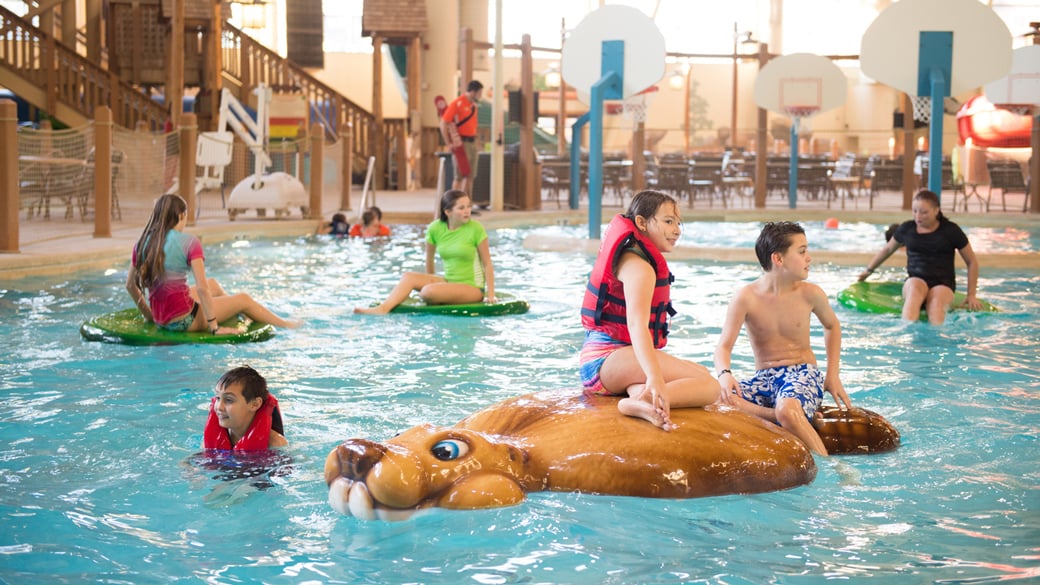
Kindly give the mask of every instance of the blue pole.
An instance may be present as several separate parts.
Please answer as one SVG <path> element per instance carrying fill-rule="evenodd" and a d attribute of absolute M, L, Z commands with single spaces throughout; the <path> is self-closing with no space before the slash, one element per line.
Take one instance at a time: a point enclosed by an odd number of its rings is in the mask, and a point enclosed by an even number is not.
<path fill-rule="evenodd" d="M 790 135 L 791 141 L 789 171 L 789 208 L 794 210 L 797 206 L 797 182 L 799 149 L 799 117 L 793 117 Z"/>
<path fill-rule="evenodd" d="M 589 239 L 600 239 L 602 219 L 602 202 L 603 180 L 602 170 L 603 156 L 603 103 L 606 86 L 614 82 L 618 79 L 614 72 L 610 72 L 590 87 L 590 107 L 589 168 Z"/>
<path fill-rule="evenodd" d="M 919 36 L 918 75 L 917 96 L 931 96 L 931 116 L 929 128 L 929 170 L 927 180 L 928 188 L 941 198 L 943 115 L 943 99 L 949 95 L 949 83 L 952 73 L 952 61 L 953 31 L 920 31 Z"/>
<path fill-rule="evenodd" d="M 601 43 L 601 78 L 591 86 L 590 91 L 589 184 L 589 222 L 588 231 L 590 239 L 600 239 L 602 223 L 603 161 L 603 100 L 608 99 L 622 99 L 624 61 L 624 40 L 606 40 Z"/>
<path fill-rule="evenodd" d="M 569 208 L 575 210 L 579 208 L 580 192 L 580 173 L 581 133 L 583 128 L 588 122 L 591 114 L 587 112 L 576 119 L 572 127 L 572 139 L 570 147 L 570 162 L 571 160 L 570 172 Z"/>
<path fill-rule="evenodd" d="M 931 117 L 929 129 L 929 170 L 927 183 L 930 191 L 934 192 L 939 198 L 941 204 L 942 185 L 941 180 L 943 122 L 944 110 L 943 106 L 947 88 L 945 78 L 942 71 L 938 68 L 932 68 L 931 73 Z"/>

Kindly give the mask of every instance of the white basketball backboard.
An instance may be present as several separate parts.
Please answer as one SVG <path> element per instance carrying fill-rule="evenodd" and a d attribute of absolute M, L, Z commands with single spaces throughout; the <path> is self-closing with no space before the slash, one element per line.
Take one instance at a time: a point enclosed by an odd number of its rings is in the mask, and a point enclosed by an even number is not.
<path fill-rule="evenodd" d="M 864 74 L 910 95 L 919 95 L 920 79 L 919 65 L 922 32 L 952 32 L 952 57 L 950 79 L 945 80 L 950 95 L 966 93 L 1006 74 L 1011 66 L 1011 35 L 1005 24 L 993 10 L 977 0 L 901 0 L 887 7 L 867 29 L 862 38 L 860 56 L 861 68 Z"/>
<path fill-rule="evenodd" d="M 655 84 L 665 75 L 665 38 L 651 18 L 637 9 L 629 6 L 612 4 L 603 6 L 587 15 L 570 34 L 564 43 L 562 55 L 562 75 L 567 84 L 575 88 L 578 98 L 584 103 L 588 103 L 591 86 L 602 78 L 603 41 L 624 41 L 623 72 L 622 99 L 630 97 Z"/>
<path fill-rule="evenodd" d="M 984 91 L 986 98 L 995 105 L 1033 106 L 1040 105 L 1040 45 L 1028 45 L 1013 51 L 1011 71 L 1004 77 L 986 84 Z"/>
<path fill-rule="evenodd" d="M 847 82 L 844 73 L 829 58 L 809 53 L 796 53 L 772 59 L 759 73 L 754 84 L 755 104 L 765 109 L 786 115 L 809 116 L 839 107 L 847 100 Z"/>

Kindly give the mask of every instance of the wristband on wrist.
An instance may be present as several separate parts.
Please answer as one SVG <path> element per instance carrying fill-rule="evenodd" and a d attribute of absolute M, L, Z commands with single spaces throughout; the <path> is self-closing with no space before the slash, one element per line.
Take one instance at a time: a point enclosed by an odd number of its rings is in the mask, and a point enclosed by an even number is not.
<path fill-rule="evenodd" d="M 725 374 L 729 374 L 732 375 L 732 373 L 730 369 L 724 369 L 720 371 L 719 371 L 717 377 L 721 378 L 721 376 Z"/>

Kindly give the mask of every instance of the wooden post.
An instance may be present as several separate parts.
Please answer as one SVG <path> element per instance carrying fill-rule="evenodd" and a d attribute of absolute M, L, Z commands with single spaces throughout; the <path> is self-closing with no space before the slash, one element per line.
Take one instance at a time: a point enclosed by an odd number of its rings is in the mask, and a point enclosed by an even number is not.
<path fill-rule="evenodd" d="M 45 97 L 47 113 L 52 116 L 57 110 L 57 96 L 59 91 L 57 74 L 58 72 L 58 61 L 54 37 L 52 34 L 45 37 L 41 49 L 41 67 L 46 67 L 46 72 L 45 74 L 47 82 L 46 97 Z M 47 14 L 53 14 L 49 10 Z"/>
<path fill-rule="evenodd" d="M 86 55 L 89 60 L 96 63 L 101 63 L 102 50 L 103 44 L 102 34 L 103 26 L 103 4 L 102 0 L 87 0 L 85 4 L 86 36 L 87 36 Z"/>
<path fill-rule="evenodd" d="M 767 181 L 768 135 L 767 137 L 768 114 L 766 110 L 758 107 L 757 112 L 756 145 L 756 167 L 754 191 L 755 208 L 761 209 L 766 207 Z M 758 63 L 760 72 L 770 59 L 768 44 L 763 42 L 759 44 Z"/>
<path fill-rule="evenodd" d="M 373 50 L 373 65 L 372 112 L 374 119 L 373 138 L 373 153 L 375 157 L 375 164 L 373 186 L 373 196 L 375 190 L 384 188 L 384 175 L 386 167 L 387 150 L 385 145 L 386 141 L 384 130 L 384 118 L 382 104 L 382 49 L 383 39 L 381 35 L 374 34 L 372 38 Z"/>
<path fill-rule="evenodd" d="M 475 45 L 473 35 L 473 30 L 467 26 L 460 29 L 460 44 L 459 65 L 460 75 L 459 86 L 457 89 L 457 94 L 461 94 L 467 85 L 473 78 L 473 54 Z M 492 91 L 501 91 L 502 88 L 495 87 Z"/>
<path fill-rule="evenodd" d="M 18 215 L 20 199 L 17 134 L 18 123 L 17 116 L 17 107 L 14 101 L 0 98 L 0 172 L 0 222 L 0 252 L 19 253 L 19 230 Z"/>
<path fill-rule="evenodd" d="M 74 0 L 62 0 L 60 7 L 61 19 L 61 31 L 60 38 L 62 43 L 78 54 L 81 54 L 78 49 L 77 44 L 77 27 L 78 21 L 77 12 L 77 2 Z"/>
<path fill-rule="evenodd" d="M 689 156 L 691 151 L 690 147 L 691 139 L 691 129 L 690 116 L 691 110 L 690 106 L 691 96 L 691 77 L 692 67 L 687 62 L 683 78 L 684 80 L 684 103 L 683 110 L 684 114 L 682 126 L 684 139 L 683 144 L 683 152 L 684 156 Z"/>
<path fill-rule="evenodd" d="M 404 125 L 399 127 L 396 138 L 396 147 L 394 155 L 397 161 L 396 170 L 396 182 L 397 190 L 402 191 L 407 190 L 409 169 L 408 160 L 407 135 L 407 118 Z"/>
<path fill-rule="evenodd" d="M 532 48 L 530 34 L 523 34 L 521 44 L 521 104 L 519 170 L 520 175 L 518 199 L 518 207 L 525 210 L 533 210 L 540 208 L 540 182 L 535 173 L 536 165 L 534 150 L 534 96 Z"/>
<path fill-rule="evenodd" d="M 1028 211 L 1034 214 L 1040 214 L 1040 114 L 1034 106 L 1030 114 L 1033 118 L 1031 140 L 1032 155 L 1029 160 L 1029 190 L 1030 188 Z M 1034 43 L 1040 43 L 1036 36 L 1034 36 Z"/>
<path fill-rule="evenodd" d="M 207 108 L 210 113 L 210 118 L 207 125 L 207 129 L 221 131 L 225 129 L 217 127 L 221 95 L 223 74 L 223 54 L 222 47 L 223 25 L 223 2 L 213 2 L 214 12 L 208 38 L 205 63 L 206 75 L 205 87 L 211 90 L 209 95 L 204 98 L 208 101 Z"/>
<path fill-rule="evenodd" d="M 324 187 L 323 183 L 324 149 L 324 127 L 320 123 L 312 125 L 311 144 L 311 151 L 309 205 L 309 219 L 321 219 L 323 215 L 322 205 Z"/>
<path fill-rule="evenodd" d="M 569 152 L 565 136 L 565 130 L 567 121 L 566 106 L 566 84 L 562 77 L 562 70 L 559 75 L 558 102 L 557 125 L 556 129 L 557 143 L 557 154 L 564 157 Z M 561 54 L 563 45 L 566 40 L 566 28 L 565 19 L 561 18 Z"/>
<path fill-rule="evenodd" d="M 197 123 L 197 119 L 194 113 L 184 113 L 181 119 L 181 125 L 179 129 L 180 143 L 180 171 L 178 180 L 180 196 L 187 202 L 187 225 L 192 226 L 196 224 L 197 202 L 195 185 L 196 175 Z"/>
<path fill-rule="evenodd" d="M 132 79 L 136 80 L 142 78 L 142 58 L 144 51 L 144 44 L 143 37 L 144 33 L 143 16 L 143 12 L 140 1 L 131 3 L 131 10 L 132 28 L 131 35 L 133 54 L 130 58 L 131 63 Z M 126 64 L 121 64 L 124 68 Z"/>
<path fill-rule="evenodd" d="M 913 167 L 916 154 L 916 146 L 914 140 L 914 128 L 913 107 L 911 97 L 904 92 L 902 96 L 903 122 L 903 193 L 902 210 L 911 210 L 912 200 L 915 190 L 916 182 L 914 178 Z"/>
<path fill-rule="evenodd" d="M 111 167 L 113 126 L 111 109 L 106 106 L 98 106 L 95 111 L 94 162 L 94 183 L 93 187 L 95 198 L 94 238 L 111 238 L 112 194 L 112 171 Z"/>
<path fill-rule="evenodd" d="M 646 159 L 643 153 L 645 149 L 645 121 L 637 120 L 632 135 L 632 146 L 631 159 L 633 163 L 631 169 L 631 186 L 633 193 L 637 193 L 645 189 L 646 171 Z"/>
<path fill-rule="evenodd" d="M 353 133 L 351 124 L 347 124 L 346 126 L 340 125 L 340 138 L 342 146 L 341 179 L 341 193 L 340 210 L 351 210 L 352 171 L 353 155 Z"/>
<path fill-rule="evenodd" d="M 734 21 L 733 36 L 732 77 L 732 93 L 731 116 L 731 124 L 729 140 L 735 154 L 737 143 L 738 103 L 738 24 Z"/>
<path fill-rule="evenodd" d="M 170 120 L 174 128 L 182 126 L 180 122 L 183 108 L 184 80 L 185 37 L 184 16 L 184 0 L 174 0 L 173 5 L 173 12 L 170 24 L 170 40 L 167 57 L 168 61 L 168 70 L 167 83 L 165 89 L 165 101 L 169 111 Z M 194 221 L 194 214 L 189 212 L 189 225 Z M 197 127 L 197 123 L 194 119 L 189 126 Z M 192 193 L 193 191 L 194 178 L 192 178 Z"/>
<path fill-rule="evenodd" d="M 421 138 L 422 134 L 422 115 L 423 111 L 421 81 L 422 69 L 421 65 L 422 47 L 421 37 L 415 36 L 408 46 L 407 69 L 408 93 L 409 106 L 406 131 L 412 142 L 411 152 L 405 152 L 409 161 L 414 151 L 422 152 Z M 423 185 L 423 168 L 421 156 L 414 160 L 414 166 L 410 168 L 414 174 L 416 187 Z M 408 188 L 407 178 L 403 189 Z"/>

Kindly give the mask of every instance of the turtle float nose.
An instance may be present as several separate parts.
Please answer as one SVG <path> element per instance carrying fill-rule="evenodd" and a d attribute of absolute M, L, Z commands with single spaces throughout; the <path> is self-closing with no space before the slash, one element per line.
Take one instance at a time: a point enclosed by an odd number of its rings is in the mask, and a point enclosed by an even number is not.
<path fill-rule="evenodd" d="M 325 465 L 325 475 L 326 483 L 330 484 L 339 477 L 344 477 L 355 481 L 363 479 L 371 469 L 385 454 L 385 447 L 378 443 L 364 439 L 350 439 L 341 444 L 328 455 Z"/>

